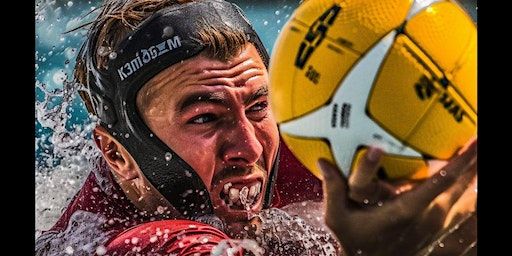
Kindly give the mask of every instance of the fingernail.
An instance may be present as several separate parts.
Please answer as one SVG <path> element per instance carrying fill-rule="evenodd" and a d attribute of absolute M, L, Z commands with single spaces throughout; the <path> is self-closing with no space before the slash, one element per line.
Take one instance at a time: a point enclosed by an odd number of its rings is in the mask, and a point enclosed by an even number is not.
<path fill-rule="evenodd" d="M 374 147 L 370 147 L 368 150 L 367 155 L 367 159 L 372 162 L 376 162 L 379 161 L 383 153 L 383 151 L 379 148 Z"/>

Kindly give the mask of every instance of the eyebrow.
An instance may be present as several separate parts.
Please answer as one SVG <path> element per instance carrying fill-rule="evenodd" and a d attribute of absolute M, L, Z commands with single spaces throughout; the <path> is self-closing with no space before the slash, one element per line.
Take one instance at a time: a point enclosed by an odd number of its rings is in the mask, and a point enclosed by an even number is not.
<path fill-rule="evenodd" d="M 178 106 L 179 111 L 181 112 L 187 108 L 193 105 L 201 103 L 209 103 L 221 105 L 227 105 L 227 97 L 224 92 L 196 92 L 198 93 L 193 93 L 189 95 L 184 99 L 182 101 Z M 266 85 L 261 87 L 255 92 L 248 97 L 244 102 L 245 106 L 249 104 L 253 101 L 263 96 L 268 96 L 268 88 Z"/>
<path fill-rule="evenodd" d="M 265 84 L 264 86 L 260 87 L 257 91 L 248 97 L 244 102 L 245 105 L 247 105 L 253 101 L 263 96 L 267 96 L 268 94 L 268 88 Z"/>
<path fill-rule="evenodd" d="M 178 104 L 178 108 L 180 112 L 189 107 L 192 105 L 205 102 L 206 103 L 210 103 L 222 105 L 226 105 L 227 100 L 226 99 L 225 93 L 221 92 L 199 92 L 197 93 L 193 93 L 189 95 L 183 100 L 181 104 Z"/>

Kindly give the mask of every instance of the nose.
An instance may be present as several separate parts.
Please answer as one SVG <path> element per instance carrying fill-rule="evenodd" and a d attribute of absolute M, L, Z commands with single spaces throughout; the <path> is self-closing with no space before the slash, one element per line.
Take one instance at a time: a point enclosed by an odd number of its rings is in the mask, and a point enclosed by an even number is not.
<path fill-rule="evenodd" d="M 255 127 L 253 125 L 250 121 L 246 119 L 233 121 L 233 125 L 225 135 L 225 141 L 222 150 L 222 158 L 225 163 L 229 165 L 251 165 L 256 163 L 259 159 L 263 151 L 263 148 L 256 135 Z"/>

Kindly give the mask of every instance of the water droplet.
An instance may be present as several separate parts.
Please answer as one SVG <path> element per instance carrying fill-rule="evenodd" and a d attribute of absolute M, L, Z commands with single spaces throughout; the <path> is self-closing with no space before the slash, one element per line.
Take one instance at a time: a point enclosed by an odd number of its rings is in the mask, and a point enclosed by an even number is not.
<path fill-rule="evenodd" d="M 436 178 L 433 178 L 432 181 L 432 183 L 436 184 L 438 181 Z"/>
<path fill-rule="evenodd" d="M 108 53 L 108 49 L 105 47 L 104 46 L 100 46 L 99 48 L 98 46 L 97 54 L 101 56 L 106 56 Z"/>
<path fill-rule="evenodd" d="M 384 204 L 382 203 L 384 202 L 380 201 L 376 204 L 380 207 Z"/>
<path fill-rule="evenodd" d="M 103 245 L 101 245 L 97 247 L 96 250 L 96 254 L 100 256 L 103 255 L 105 255 L 107 250 L 106 249 Z"/>
<path fill-rule="evenodd" d="M 157 208 L 157 212 L 161 214 L 163 214 L 165 212 L 166 208 L 167 207 L 162 206 L 158 206 Z"/>
<path fill-rule="evenodd" d="M 281 21 L 282 20 L 277 20 L 277 24 L 279 24 Z"/>
<path fill-rule="evenodd" d="M 129 136 L 129 133 L 127 133 L 123 136 L 126 138 L 129 138 L 130 134 Z"/>
<path fill-rule="evenodd" d="M 267 26 L 268 25 L 268 21 L 265 20 L 263 23 L 264 26 Z"/>
<path fill-rule="evenodd" d="M 362 254 L 362 250 L 359 249 L 355 252 L 359 255 L 361 255 Z"/>
<path fill-rule="evenodd" d="M 174 30 L 171 26 L 167 26 L 163 29 L 162 38 L 166 38 L 172 36 L 174 32 Z"/>
<path fill-rule="evenodd" d="M 363 202 L 365 204 L 369 204 L 369 200 L 368 199 L 364 199 Z"/>
<path fill-rule="evenodd" d="M 166 161 L 170 161 L 172 158 L 172 154 L 170 152 L 166 152 L 168 153 L 165 153 L 165 159 Z"/>
<path fill-rule="evenodd" d="M 444 243 L 440 242 L 439 245 L 439 247 L 444 248 L 445 244 L 444 246 Z"/>
<path fill-rule="evenodd" d="M 117 57 L 117 53 L 115 52 L 111 52 L 109 55 L 109 59 L 112 60 L 116 59 Z"/>
<path fill-rule="evenodd" d="M 275 15 L 279 15 L 280 13 L 280 11 L 278 9 L 276 12 L 275 10 Z"/>
<path fill-rule="evenodd" d="M 462 239 L 460 239 L 457 241 L 461 244 L 464 243 L 464 239 L 460 238 Z"/>
<path fill-rule="evenodd" d="M 54 73 L 52 79 L 53 77 L 53 82 L 58 85 L 62 85 L 65 80 L 67 79 L 67 74 L 63 71 L 65 70 L 60 69 Z"/>
<path fill-rule="evenodd" d="M 74 253 L 74 249 L 70 246 L 67 246 L 65 249 L 65 253 L 71 255 Z"/>
<path fill-rule="evenodd" d="M 67 4 L 68 8 L 69 7 L 73 6 L 73 2 L 72 1 L 68 1 Z"/>
<path fill-rule="evenodd" d="M 137 237 L 132 237 L 131 239 L 131 243 L 134 245 L 138 243 L 139 242 L 139 238 Z"/>
<path fill-rule="evenodd" d="M 446 173 L 447 174 L 445 170 L 441 170 L 440 172 L 440 176 L 444 177 L 445 175 L 446 177 Z"/>

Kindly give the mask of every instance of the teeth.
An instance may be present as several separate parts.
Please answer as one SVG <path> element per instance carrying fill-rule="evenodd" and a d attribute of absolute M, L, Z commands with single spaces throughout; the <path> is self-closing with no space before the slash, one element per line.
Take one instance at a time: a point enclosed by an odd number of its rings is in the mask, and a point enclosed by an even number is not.
<path fill-rule="evenodd" d="M 230 188 L 229 191 L 229 198 L 231 202 L 235 202 L 238 201 L 240 196 L 239 191 L 237 188 Z"/>
<path fill-rule="evenodd" d="M 240 194 L 240 201 L 242 205 L 246 205 L 247 203 L 247 199 L 249 198 L 247 198 L 249 190 L 250 189 L 245 186 L 241 189 Z"/>
<path fill-rule="evenodd" d="M 249 196 L 250 198 L 254 198 L 257 194 L 256 189 L 256 185 L 252 186 L 251 186 L 249 190 Z"/>
<path fill-rule="evenodd" d="M 258 195 L 261 191 L 261 183 L 259 182 L 255 185 L 256 189 L 255 189 L 257 193 Z"/>
<path fill-rule="evenodd" d="M 227 182 L 224 186 L 224 193 L 227 194 L 229 193 L 229 188 L 232 187 L 232 183 L 230 181 L 228 184 Z"/>
<path fill-rule="evenodd" d="M 245 186 L 240 189 L 235 188 L 232 183 L 226 183 L 223 187 L 223 191 L 227 196 L 226 200 L 226 204 L 231 207 L 233 205 L 242 206 L 249 211 L 251 205 L 255 202 L 257 197 L 260 193 L 262 184 L 258 182 L 253 185 L 249 187 Z"/>

